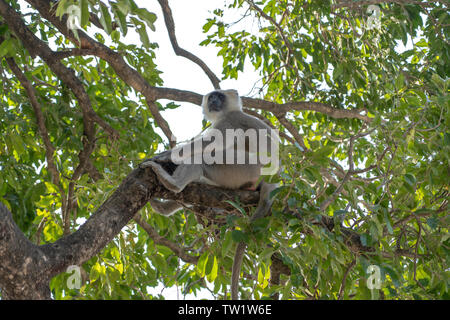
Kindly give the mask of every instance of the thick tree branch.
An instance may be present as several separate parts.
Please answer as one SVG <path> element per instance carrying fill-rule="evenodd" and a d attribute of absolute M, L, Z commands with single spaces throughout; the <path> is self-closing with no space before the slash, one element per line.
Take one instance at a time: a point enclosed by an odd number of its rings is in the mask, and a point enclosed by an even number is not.
<path fill-rule="evenodd" d="M 45 256 L 39 247 L 30 242 L 14 222 L 11 213 L 0 201 L 0 286 L 2 294 L 2 299 L 50 299 L 49 282 L 51 278 L 45 272 L 47 265 L 47 261 Z"/>
<path fill-rule="evenodd" d="M 161 186 L 151 168 L 143 169 L 138 168 L 134 170 L 125 178 L 117 189 L 77 231 L 59 239 L 54 243 L 38 246 L 31 243 L 16 226 L 8 210 L 0 203 L 0 269 L 0 285 L 3 297 L 14 299 L 20 298 L 41 299 L 51 298 L 47 283 L 52 277 L 64 271 L 71 265 L 80 265 L 102 250 L 138 212 L 152 197 L 180 200 L 196 205 L 207 206 L 229 209 L 234 208 L 224 200 L 238 200 L 244 205 L 254 205 L 258 203 L 259 193 L 255 191 L 225 190 L 200 184 L 191 184 L 178 194 L 174 194 Z M 172 244 L 160 238 L 155 238 L 162 244 L 177 250 Z M 183 256 L 187 261 L 194 262 L 193 258 Z"/>
<path fill-rule="evenodd" d="M 193 54 L 184 49 L 179 47 L 177 39 L 175 33 L 175 24 L 173 19 L 172 12 L 167 0 L 158 0 L 159 3 L 162 9 L 163 14 L 165 23 L 173 49 L 176 55 L 184 57 L 190 60 L 198 65 L 206 74 L 212 83 L 215 90 L 216 89 L 220 89 L 220 81 L 217 77 L 207 65 L 199 58 Z"/>

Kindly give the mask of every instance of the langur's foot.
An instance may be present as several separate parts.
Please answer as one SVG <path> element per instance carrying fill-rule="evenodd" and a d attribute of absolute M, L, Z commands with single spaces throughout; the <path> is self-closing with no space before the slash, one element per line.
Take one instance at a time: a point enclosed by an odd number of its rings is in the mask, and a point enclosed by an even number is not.
<path fill-rule="evenodd" d="M 151 167 L 154 172 L 157 176 L 159 181 L 164 185 L 164 187 L 173 192 L 178 193 L 182 190 L 181 188 L 177 186 L 176 182 L 164 169 L 161 165 L 155 162 L 151 161 L 147 161 L 145 162 L 140 164 L 140 168 L 142 168 Z"/>

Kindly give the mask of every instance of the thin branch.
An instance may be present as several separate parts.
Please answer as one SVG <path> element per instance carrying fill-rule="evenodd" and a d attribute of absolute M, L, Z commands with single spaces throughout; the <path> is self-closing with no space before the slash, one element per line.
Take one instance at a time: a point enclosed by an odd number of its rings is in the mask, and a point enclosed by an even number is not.
<path fill-rule="evenodd" d="M 64 190 L 60 182 L 60 174 L 56 166 L 54 159 L 55 148 L 51 142 L 45 123 L 45 119 L 39 102 L 38 101 L 36 90 L 31 83 L 16 64 L 13 58 L 5 58 L 8 65 L 26 91 L 35 115 L 39 134 L 44 142 L 45 152 L 47 164 L 47 169 L 50 174 L 52 183 L 58 187 L 60 193 L 62 210 L 64 214 L 67 210 L 67 203 Z"/>
<path fill-rule="evenodd" d="M 355 265 L 356 263 L 356 259 L 353 259 L 351 263 L 348 265 L 344 274 L 343 278 L 339 292 L 338 296 L 338 300 L 342 300 L 342 299 L 344 295 L 344 291 L 347 279 L 348 276 L 351 270 Z"/>
<path fill-rule="evenodd" d="M 252 109 L 244 108 L 244 112 L 257 118 L 264 122 L 270 127 L 273 129 L 277 129 L 272 123 L 272 122 L 260 114 L 253 110 Z M 295 140 L 291 137 L 287 135 L 287 134 L 283 132 L 279 132 L 279 135 L 288 141 L 292 144 L 296 143 L 295 142 Z"/>
<path fill-rule="evenodd" d="M 275 114 L 281 114 L 289 112 L 295 110 L 301 111 L 302 110 L 306 110 L 318 112 L 325 114 L 333 118 L 340 119 L 344 118 L 351 119 L 356 118 L 368 123 L 369 123 L 373 120 L 367 116 L 360 113 L 361 111 L 357 109 L 350 110 L 346 109 L 338 109 L 324 103 L 317 102 L 297 101 L 287 102 L 283 104 L 280 104 L 273 102 L 260 99 L 254 98 L 241 97 L 244 105 L 247 107 L 269 111 Z"/>
<path fill-rule="evenodd" d="M 60 51 L 58 51 L 54 52 L 54 57 L 59 60 L 74 56 L 80 56 L 91 55 L 95 55 L 95 51 L 90 49 L 74 48 L 69 49 Z"/>
<path fill-rule="evenodd" d="M 341 1 L 337 1 L 337 3 L 332 5 L 332 8 L 351 8 L 360 7 L 368 5 L 372 5 L 390 3 L 403 5 L 406 4 L 416 4 L 422 6 L 431 6 L 432 2 L 439 2 L 443 4 L 445 7 L 446 3 L 443 1 L 438 0 L 434 1 L 429 1 L 407 0 L 365 0 L 353 1 L 349 1 L 339 0 Z"/>
<path fill-rule="evenodd" d="M 25 90 L 27 94 L 35 114 L 38 131 L 44 143 L 48 170 L 51 176 L 51 180 L 54 185 L 59 185 L 59 173 L 55 164 L 53 156 L 55 152 L 55 148 L 51 142 L 49 136 L 48 131 L 45 125 L 45 121 L 43 113 L 39 102 L 37 96 L 35 89 L 30 82 L 23 73 L 15 62 L 13 58 L 5 58 L 6 61 L 9 67 L 19 81 L 22 86 Z"/>
<path fill-rule="evenodd" d="M 150 237 L 156 244 L 163 245 L 169 248 L 182 260 L 187 263 L 197 264 L 199 257 L 197 256 L 192 256 L 185 252 L 186 251 L 175 243 L 159 235 L 158 232 L 154 229 L 144 220 L 140 214 L 136 214 L 133 218 L 139 226 L 140 226 L 147 232 Z"/>
<path fill-rule="evenodd" d="M 79 164 L 75 169 L 69 186 L 66 211 L 63 212 L 64 230 L 66 234 L 69 232 L 70 212 L 74 202 L 73 196 L 74 194 L 74 181 L 78 180 L 85 171 L 85 167 L 89 160 L 89 158 L 95 147 L 95 128 L 94 123 L 97 123 L 115 139 L 117 139 L 118 135 L 117 131 L 96 114 L 92 107 L 90 99 L 80 80 L 78 79 L 73 71 L 64 65 L 55 57 L 55 53 L 41 40 L 34 35 L 27 27 L 23 21 L 21 16 L 3 0 L 0 0 L 0 14 L 8 26 L 21 41 L 25 48 L 29 51 L 32 56 L 38 56 L 42 58 L 52 71 L 63 83 L 69 87 L 77 99 L 83 115 L 83 129 L 86 139 L 82 139 L 83 148 L 79 153 Z"/>
<path fill-rule="evenodd" d="M 175 32 L 175 24 L 173 19 L 172 12 L 167 0 L 158 0 L 159 3 L 162 9 L 163 14 L 165 23 L 173 49 L 176 55 L 184 57 L 190 60 L 199 66 L 206 74 L 212 83 L 215 90 L 216 89 L 220 89 L 220 81 L 216 75 L 212 71 L 202 60 L 193 54 L 184 49 L 179 47 Z"/>
<path fill-rule="evenodd" d="M 303 149 L 303 151 L 307 151 L 309 150 L 304 143 L 303 138 L 299 133 L 297 128 L 287 119 L 286 119 L 285 115 L 280 115 L 282 116 L 277 116 L 277 118 L 282 125 L 291 133 L 295 140 Z"/>
<path fill-rule="evenodd" d="M 155 110 L 159 110 L 155 103 L 156 102 L 148 99 L 146 99 L 149 110 L 152 114 L 155 120 L 155 123 L 159 126 L 166 136 L 168 138 L 170 147 L 173 148 L 177 145 L 176 137 L 175 137 L 170 129 L 169 125 L 165 119 L 164 119 L 159 111 L 155 111 Z"/>
<path fill-rule="evenodd" d="M 341 183 L 333 193 L 333 194 L 323 201 L 318 210 L 322 212 L 325 211 L 332 202 L 334 202 L 337 197 L 341 192 L 345 184 L 349 179 L 351 175 L 354 168 L 353 155 L 353 151 L 354 141 L 356 137 L 357 136 L 352 136 L 349 143 L 348 158 L 349 168 L 344 177 Z"/>

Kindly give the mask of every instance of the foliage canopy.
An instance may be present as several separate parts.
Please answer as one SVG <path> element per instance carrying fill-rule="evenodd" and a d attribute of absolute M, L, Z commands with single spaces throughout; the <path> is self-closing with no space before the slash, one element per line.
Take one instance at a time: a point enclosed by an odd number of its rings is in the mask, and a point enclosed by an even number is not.
<path fill-rule="evenodd" d="M 276 103 L 270 107 L 250 98 L 243 103 L 255 114 L 265 118 L 282 133 L 282 171 L 270 181 L 280 182 L 271 216 L 261 219 L 250 227 L 238 201 L 234 205 L 239 209 L 220 217 L 203 217 L 187 209 L 167 218 L 154 213 L 148 204 L 141 211 L 144 222 L 154 233 L 132 221 L 98 254 L 83 264 L 84 281 L 80 290 L 66 288 L 68 274 L 63 273 L 53 278 L 50 287 L 55 299 L 136 299 L 163 298 L 151 289 L 161 283 L 166 287 L 179 286 L 183 294 L 196 293 L 206 286 L 217 299 L 228 294 L 234 248 L 239 240 L 248 242 L 241 283 L 242 298 L 261 299 L 277 295 L 282 299 L 449 299 L 449 275 L 450 247 L 448 206 L 450 150 L 449 81 L 450 61 L 448 4 L 443 1 L 380 1 L 372 13 L 367 11 L 369 1 L 345 1 L 235 0 L 214 11 L 204 25 L 202 46 L 214 46 L 223 60 L 222 79 L 238 79 L 249 60 L 262 79 L 256 84 L 259 98 Z M 166 140 L 155 128 L 163 126 L 154 110 L 183 109 L 176 103 L 163 104 L 153 101 L 93 48 L 83 47 L 83 37 L 78 34 L 68 37 L 57 24 L 41 15 L 34 1 L 1 1 L 22 14 L 26 27 L 60 56 L 52 56 L 72 71 L 87 94 L 92 110 L 85 109 L 76 91 L 55 73 L 54 65 L 29 49 L 5 19 L 4 10 L 0 15 L 1 98 L 0 115 L 0 200 L 13 214 L 14 220 L 29 239 L 38 244 L 50 243 L 78 229 L 108 197 L 133 168 L 145 158 L 151 157 Z M 53 4 L 57 19 L 66 19 L 70 5 L 80 6 L 80 27 L 97 42 L 120 54 L 131 68 L 135 69 L 151 87 L 164 87 L 155 58 L 157 44 L 150 41 L 158 9 L 140 7 L 131 0 L 100 1 L 92 0 L 62 0 Z M 368 290 L 369 265 L 380 267 L 381 290 Z M 131 30 L 138 32 L 141 44 L 123 43 L 123 37 Z M 33 105 L 24 81 L 28 81 L 34 89 L 37 106 Z M 83 150 L 90 149 L 87 162 L 83 160 Z M 180 94 L 175 101 L 193 101 Z M 25 80 L 17 76 L 14 65 L 23 73 Z M 93 119 L 92 132 L 87 129 L 89 119 Z M 380 25 L 371 26 L 374 16 Z M 248 30 L 249 21 L 257 27 Z"/>

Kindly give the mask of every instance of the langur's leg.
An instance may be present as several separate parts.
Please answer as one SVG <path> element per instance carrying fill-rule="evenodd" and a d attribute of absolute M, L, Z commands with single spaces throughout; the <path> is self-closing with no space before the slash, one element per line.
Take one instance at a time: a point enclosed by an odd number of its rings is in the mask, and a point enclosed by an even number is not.
<path fill-rule="evenodd" d="M 161 165 L 152 161 L 148 161 L 144 163 L 146 167 L 151 167 L 157 176 L 159 181 L 169 190 L 173 192 L 178 193 L 182 191 L 189 182 L 198 181 L 202 175 L 202 170 L 201 165 L 179 165 L 174 172 L 172 176 L 168 173 L 164 169 Z"/>

